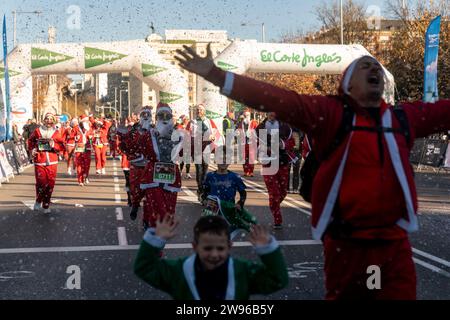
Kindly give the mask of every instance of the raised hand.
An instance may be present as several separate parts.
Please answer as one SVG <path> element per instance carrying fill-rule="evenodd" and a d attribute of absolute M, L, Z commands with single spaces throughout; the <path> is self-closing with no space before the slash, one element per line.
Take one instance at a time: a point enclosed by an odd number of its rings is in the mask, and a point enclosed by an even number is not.
<path fill-rule="evenodd" d="M 211 43 L 208 43 L 207 48 L 207 54 L 205 58 L 201 57 L 197 54 L 193 48 L 183 45 L 184 50 L 177 49 L 175 53 L 179 54 L 174 57 L 179 63 L 181 67 L 191 72 L 199 75 L 204 77 L 210 72 L 214 65 L 211 49 Z"/>
<path fill-rule="evenodd" d="M 165 240 L 169 240 L 175 236 L 175 230 L 179 223 L 179 221 L 175 219 L 173 215 L 169 215 L 167 214 L 161 219 L 157 219 L 156 223 L 155 234 L 157 236 Z"/>
<path fill-rule="evenodd" d="M 250 231 L 250 242 L 255 246 L 267 245 L 270 241 L 270 235 L 267 229 L 260 225 L 252 225 Z"/>

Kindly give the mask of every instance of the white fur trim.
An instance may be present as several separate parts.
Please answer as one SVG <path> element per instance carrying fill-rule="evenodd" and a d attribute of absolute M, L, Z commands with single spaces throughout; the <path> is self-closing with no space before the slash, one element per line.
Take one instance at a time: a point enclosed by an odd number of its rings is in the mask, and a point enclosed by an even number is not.
<path fill-rule="evenodd" d="M 279 245 L 275 238 L 274 238 L 271 234 L 269 243 L 265 245 L 256 246 L 254 247 L 257 254 L 259 255 L 263 255 L 271 253 L 276 250 L 279 246 Z"/>
<path fill-rule="evenodd" d="M 167 241 L 163 239 L 157 236 L 156 236 L 154 228 L 149 228 L 145 233 L 143 239 L 146 242 L 150 245 L 154 247 L 159 249 L 163 249 L 165 246 L 166 242 Z"/>
<path fill-rule="evenodd" d="M 399 226 L 409 232 L 418 231 L 418 224 L 417 217 L 415 213 L 412 196 L 406 176 L 402 163 L 397 143 L 394 136 L 393 132 L 385 132 L 384 134 L 387 144 L 393 166 L 402 189 L 407 209 L 409 222 L 404 219 L 400 219 L 397 223 Z M 388 109 L 384 114 L 382 119 L 383 127 L 392 127 L 392 112 Z"/>
<path fill-rule="evenodd" d="M 348 155 L 350 145 L 353 134 L 353 132 L 351 132 L 347 143 L 344 155 L 342 159 L 328 195 L 324 206 L 322 211 L 316 228 L 313 227 L 312 230 L 313 239 L 320 240 L 328 225 L 330 221 L 337 197 L 339 193 L 340 187 L 342 181 L 343 173 Z M 356 115 L 353 115 L 353 125 L 355 125 Z"/>

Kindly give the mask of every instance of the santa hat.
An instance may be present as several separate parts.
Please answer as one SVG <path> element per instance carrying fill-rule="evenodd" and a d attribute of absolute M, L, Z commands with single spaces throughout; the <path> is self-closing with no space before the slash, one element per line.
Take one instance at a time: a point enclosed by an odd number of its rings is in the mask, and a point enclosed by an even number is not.
<path fill-rule="evenodd" d="M 77 125 L 78 125 L 78 119 L 77 118 L 73 118 L 70 122 L 70 126 L 73 127 Z"/>
<path fill-rule="evenodd" d="M 338 91 L 340 96 L 346 95 L 350 95 L 349 87 L 352 76 L 355 70 L 356 66 L 360 60 L 366 57 L 368 57 L 377 61 L 373 56 L 368 55 L 364 55 L 352 61 L 348 67 L 347 67 L 343 73 Z"/>
<path fill-rule="evenodd" d="M 103 121 L 100 119 L 96 118 L 95 120 L 95 124 L 103 125 Z"/>
<path fill-rule="evenodd" d="M 52 122 L 55 123 L 56 123 L 56 118 L 55 114 L 51 113 L 52 112 L 47 112 L 44 116 L 44 120 L 48 118 L 51 118 Z"/>
<path fill-rule="evenodd" d="M 157 106 L 156 113 L 157 114 L 161 112 L 166 111 L 170 113 L 171 114 L 172 114 L 172 110 L 170 106 L 167 103 L 159 102 Z"/>
<path fill-rule="evenodd" d="M 80 116 L 80 122 L 89 122 L 89 117 L 87 115 L 83 114 Z"/>
<path fill-rule="evenodd" d="M 145 113 L 143 112 L 147 112 L 150 113 L 150 117 L 152 112 L 152 107 L 147 105 L 147 106 L 142 107 L 141 111 L 140 109 L 140 114 Z"/>

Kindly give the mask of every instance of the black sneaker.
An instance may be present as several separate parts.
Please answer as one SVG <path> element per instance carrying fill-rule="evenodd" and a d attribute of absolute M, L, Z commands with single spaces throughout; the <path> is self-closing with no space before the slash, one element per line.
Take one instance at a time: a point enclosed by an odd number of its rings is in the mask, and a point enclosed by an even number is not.
<path fill-rule="evenodd" d="M 139 207 L 132 207 L 131 211 L 130 212 L 130 219 L 134 221 L 135 219 L 136 221 L 138 211 L 139 209 Z"/>
<path fill-rule="evenodd" d="M 149 225 L 147 221 L 143 221 L 143 231 L 145 232 L 149 227 Z"/>
<path fill-rule="evenodd" d="M 273 227 L 274 230 L 278 230 L 282 229 L 282 224 L 274 224 Z"/>

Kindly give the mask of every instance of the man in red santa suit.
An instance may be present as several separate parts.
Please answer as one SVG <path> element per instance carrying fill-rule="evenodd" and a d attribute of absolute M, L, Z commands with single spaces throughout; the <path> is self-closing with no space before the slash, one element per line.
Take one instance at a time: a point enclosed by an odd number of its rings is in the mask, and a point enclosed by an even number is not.
<path fill-rule="evenodd" d="M 58 153 L 64 150 L 64 142 L 59 131 L 55 128 L 56 118 L 54 114 L 50 113 L 46 113 L 44 117 L 43 124 L 34 131 L 28 141 L 28 147 L 33 157 L 35 166 L 36 192 L 36 200 L 34 206 L 34 210 L 44 209 L 44 213 L 50 213 L 49 204 L 50 206 L 51 197 L 56 181 L 58 157 Z"/>
<path fill-rule="evenodd" d="M 141 109 L 139 122 L 133 124 L 126 129 L 120 128 L 117 130 L 120 140 L 120 149 L 126 156 L 130 163 L 129 178 L 129 187 L 131 199 L 131 206 L 130 217 L 133 221 L 137 218 L 137 214 L 139 209 L 141 200 L 145 197 L 145 192 L 140 187 L 141 181 L 145 171 L 145 167 L 148 161 L 144 157 L 142 153 L 142 146 L 140 143 L 141 136 L 150 130 L 152 122 L 151 115 L 151 109 L 148 105 Z"/>
<path fill-rule="evenodd" d="M 256 158 L 257 142 L 255 129 L 259 126 L 257 121 L 250 118 L 250 111 L 247 107 L 243 112 L 244 117 L 243 121 L 240 122 L 238 126 L 238 138 L 244 154 L 244 158 L 245 162 L 243 165 L 244 176 L 249 177 L 253 177 L 254 173 L 254 165 Z"/>
<path fill-rule="evenodd" d="M 73 128 L 71 135 L 75 142 L 75 162 L 77 174 L 77 179 L 80 186 L 84 186 L 84 185 L 89 183 L 89 172 L 91 160 L 91 153 L 92 149 L 91 140 L 92 139 L 90 127 L 90 123 L 89 118 L 85 115 L 80 115 L 80 125 Z"/>
<path fill-rule="evenodd" d="M 263 155 L 270 157 L 270 162 L 261 161 L 263 164 L 263 173 L 264 181 L 268 190 L 269 198 L 269 206 L 274 220 L 273 229 L 282 229 L 281 203 L 285 199 L 289 185 L 289 173 L 290 163 L 298 160 L 293 153 L 293 149 L 295 142 L 292 136 L 292 129 L 285 123 L 278 121 L 274 112 L 270 112 L 265 120 L 258 126 L 256 130 L 259 136 L 260 147 L 266 149 Z M 272 136 L 279 139 L 279 146 L 277 154 L 271 154 L 272 149 L 271 145 L 273 142 Z M 267 141 L 261 140 L 264 136 L 261 136 L 263 129 L 267 130 Z M 271 167 L 270 170 L 266 168 Z"/>
<path fill-rule="evenodd" d="M 92 142 L 95 154 L 96 172 L 98 174 L 106 174 L 105 166 L 106 164 L 106 154 L 107 148 L 109 144 L 108 139 L 108 131 L 111 124 L 109 121 L 103 121 L 99 119 L 95 119 L 91 134 L 92 136 Z"/>
<path fill-rule="evenodd" d="M 63 139 L 65 142 L 66 150 L 65 157 L 66 155 L 67 167 L 67 173 L 70 177 L 71 176 L 75 167 L 74 157 L 75 153 L 74 154 L 75 146 L 75 141 L 73 135 L 70 133 L 75 129 L 73 128 L 78 127 L 78 120 L 77 118 L 73 118 L 70 122 L 68 127 L 66 127 L 63 135 Z"/>
<path fill-rule="evenodd" d="M 156 114 L 156 123 L 155 128 L 151 130 L 141 137 L 140 144 L 143 148 L 143 154 L 148 163 L 145 169 L 145 175 L 141 185 L 141 189 L 145 190 L 146 202 L 144 208 L 143 224 L 145 229 L 149 227 L 155 227 L 157 217 L 163 218 L 166 214 L 175 215 L 175 210 L 177 197 L 177 193 L 181 191 L 181 175 L 177 162 L 178 156 L 183 145 L 182 140 L 182 132 L 178 131 L 179 135 L 172 138 L 175 125 L 171 107 L 167 104 L 160 102 L 157 107 Z"/>

